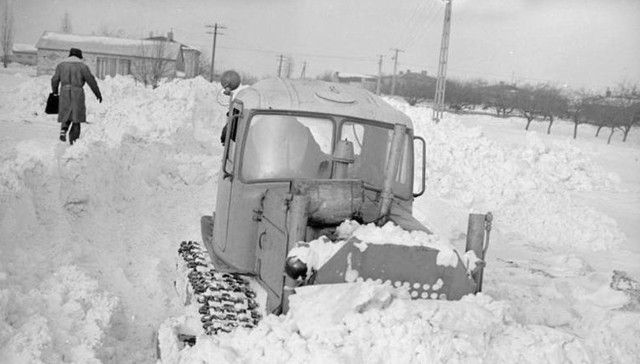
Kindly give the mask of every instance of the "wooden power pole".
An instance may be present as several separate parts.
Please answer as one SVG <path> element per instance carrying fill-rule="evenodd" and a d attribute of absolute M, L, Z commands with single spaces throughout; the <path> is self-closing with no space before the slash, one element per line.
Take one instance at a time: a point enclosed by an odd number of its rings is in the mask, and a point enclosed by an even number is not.
<path fill-rule="evenodd" d="M 303 79 L 306 77 L 306 69 L 307 63 L 308 62 L 304 61 L 301 73 L 300 78 Z"/>
<path fill-rule="evenodd" d="M 444 0 L 446 3 L 440 52 L 436 88 L 434 100 L 433 119 L 436 123 L 442 118 L 444 109 L 444 104 L 446 80 L 446 72 L 448 57 L 448 50 L 450 33 L 452 9 L 452 0 Z"/>
<path fill-rule="evenodd" d="M 281 77 L 282 67 L 284 55 L 280 54 L 278 57 L 279 60 L 278 65 L 278 77 Z"/>
<path fill-rule="evenodd" d="M 383 55 L 379 55 L 378 68 L 378 75 L 376 89 L 376 95 L 380 95 L 381 91 L 381 85 L 382 71 L 382 67 Z"/>
<path fill-rule="evenodd" d="M 395 54 L 393 58 L 394 60 L 394 69 L 393 74 L 391 91 L 391 95 L 395 95 L 397 78 L 397 71 L 398 57 L 398 53 L 402 51 L 404 51 L 403 50 L 396 48 L 394 48 Z"/>
<path fill-rule="evenodd" d="M 219 33 L 218 29 L 226 29 L 226 27 L 222 26 L 217 23 L 216 22 L 213 26 L 211 25 L 206 25 L 207 28 L 214 28 L 213 32 L 207 32 L 207 34 L 212 34 L 213 36 L 212 55 L 211 59 L 210 82 L 213 82 L 214 76 L 214 68 L 215 58 L 216 46 L 217 36 L 220 35 L 224 35 L 223 33 Z"/>

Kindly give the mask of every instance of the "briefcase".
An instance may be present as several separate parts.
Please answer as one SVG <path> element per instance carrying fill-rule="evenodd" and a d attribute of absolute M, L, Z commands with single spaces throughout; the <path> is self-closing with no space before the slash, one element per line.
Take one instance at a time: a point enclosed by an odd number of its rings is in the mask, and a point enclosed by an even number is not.
<path fill-rule="evenodd" d="M 50 93 L 48 97 L 45 109 L 45 113 L 48 114 L 58 114 L 59 106 L 59 95 L 51 93 Z"/>

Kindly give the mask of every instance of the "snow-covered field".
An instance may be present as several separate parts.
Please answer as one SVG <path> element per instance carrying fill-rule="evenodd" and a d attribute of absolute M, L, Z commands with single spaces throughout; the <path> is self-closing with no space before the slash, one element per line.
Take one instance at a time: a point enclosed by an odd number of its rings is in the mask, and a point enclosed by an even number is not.
<path fill-rule="evenodd" d="M 431 110 L 388 101 L 414 119 L 417 134 L 427 139 L 428 192 L 416 200 L 415 216 L 457 247 L 465 239 L 467 213 L 492 211 L 495 217 L 482 293 L 456 302 L 408 299 L 407 292 L 371 282 L 299 289 L 287 316 L 267 316 L 255 330 L 199 338 L 197 345 L 180 350 L 164 337 L 160 347 L 165 363 L 640 363 L 640 169 L 640 131 L 634 129 L 625 144 L 618 135 L 609 146 L 590 126 L 580 125 L 578 140 L 571 139 L 573 125 L 558 121 L 548 136 L 544 124 L 536 124 L 526 133 L 523 119 L 498 119 L 487 116 L 448 115 L 436 126 L 430 120 Z M 105 102 L 98 104 L 90 94 L 87 98 L 88 119 L 78 143 L 71 147 L 57 141 L 58 127 L 54 117 L 43 113 L 50 78 L 33 76 L 32 68 L 10 68 L 0 73 L 0 363 L 155 363 L 157 334 L 180 324 L 188 311 L 182 305 L 177 249 L 180 240 L 199 239 L 199 217 L 213 210 L 221 149 L 218 138 L 226 108 L 218 104 L 219 87 L 199 78 L 168 83 L 155 90 L 146 89 L 123 77 L 99 82 Z"/>

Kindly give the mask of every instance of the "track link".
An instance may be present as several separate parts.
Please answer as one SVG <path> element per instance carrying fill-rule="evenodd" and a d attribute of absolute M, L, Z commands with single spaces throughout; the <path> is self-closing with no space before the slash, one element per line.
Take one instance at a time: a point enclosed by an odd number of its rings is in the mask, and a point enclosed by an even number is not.
<path fill-rule="evenodd" d="M 188 270 L 188 279 L 192 288 L 197 301 L 200 305 L 199 311 L 203 328 L 207 334 L 214 335 L 223 332 L 229 333 L 238 327 L 254 328 L 262 317 L 258 310 L 258 305 L 255 299 L 257 295 L 251 289 L 248 280 L 239 274 L 220 272 L 215 270 L 205 249 L 197 241 L 183 241 L 178 251 L 186 263 Z"/>

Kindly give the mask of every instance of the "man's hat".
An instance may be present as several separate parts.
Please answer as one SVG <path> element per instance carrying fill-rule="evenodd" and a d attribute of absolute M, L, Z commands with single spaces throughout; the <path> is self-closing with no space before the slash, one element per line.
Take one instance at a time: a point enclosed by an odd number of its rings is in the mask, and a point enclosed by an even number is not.
<path fill-rule="evenodd" d="M 82 59 L 83 58 L 81 49 L 76 48 L 71 48 L 70 51 L 69 56 L 74 56 L 80 59 Z"/>

